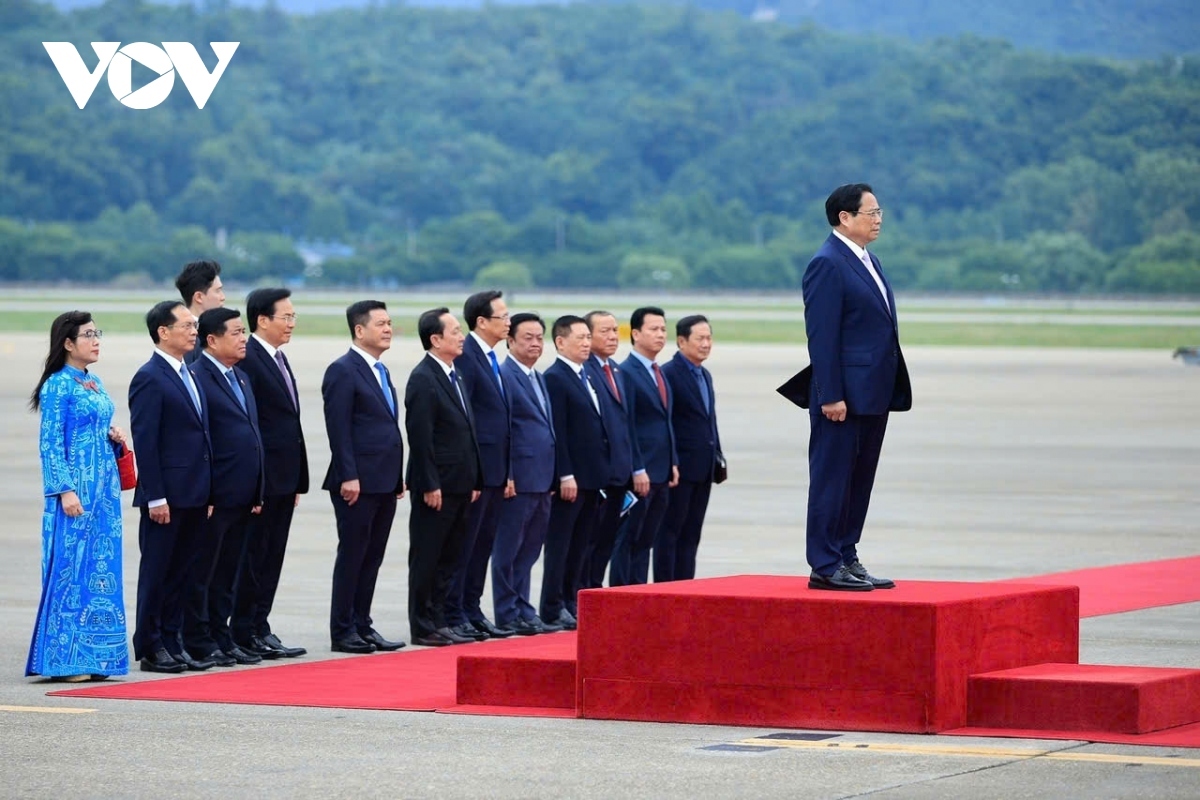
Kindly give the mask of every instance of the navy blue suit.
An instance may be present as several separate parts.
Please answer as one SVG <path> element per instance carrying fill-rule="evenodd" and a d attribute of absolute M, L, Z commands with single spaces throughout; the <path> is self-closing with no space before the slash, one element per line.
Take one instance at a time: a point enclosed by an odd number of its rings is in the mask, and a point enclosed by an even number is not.
<path fill-rule="evenodd" d="M 234 644 L 228 623 L 233 610 L 235 582 L 245 551 L 247 531 L 253 507 L 261 505 L 264 491 L 264 450 L 258 424 L 258 412 L 253 393 L 245 374 L 236 366 L 232 370 L 245 402 L 240 401 L 222 370 L 207 356 L 201 355 L 190 367 L 202 386 L 208 403 L 213 454 L 212 467 L 212 513 L 195 562 L 186 595 L 184 644 L 194 657 L 203 659 L 215 649 L 230 650 Z"/>
<path fill-rule="evenodd" d="M 212 478 L 212 448 L 209 433 L 207 404 L 202 387 L 190 371 L 202 407 L 199 413 L 179 373 L 175 372 L 165 359 L 156 353 L 133 375 L 129 390 L 131 429 L 139 476 L 132 503 L 141 510 L 139 541 L 141 553 L 138 577 L 136 624 L 133 640 L 136 659 L 152 656 L 161 647 L 176 655 L 182 650 L 183 596 L 185 582 L 197 553 L 196 547 L 205 530 Z M 151 520 L 148 503 L 165 498 L 171 517 L 165 525 Z"/>
<path fill-rule="evenodd" d="M 586 587 L 585 561 L 595 525 L 599 491 L 611 482 L 609 426 L 592 400 L 585 378 L 599 398 L 605 389 L 591 381 L 588 371 L 583 369 L 583 379 L 561 359 L 557 359 L 543 374 L 550 397 L 556 445 L 556 490 L 564 476 L 573 476 L 579 490 L 574 502 L 564 501 L 558 493 L 553 497 L 544 550 L 542 589 L 538 613 L 544 621 L 554 623 L 565 609 L 574 615 L 577 590 Z"/>
<path fill-rule="evenodd" d="M 397 419 L 386 399 L 377 374 L 357 351 L 350 350 L 327 367 L 322 384 L 325 422 L 332 458 L 322 487 L 329 491 L 336 517 L 339 543 L 333 573 L 330 623 L 331 638 L 335 642 L 373 631 L 370 611 L 379 569 L 383 560 L 395 512 L 397 495 L 403 493 L 403 445 Z M 341 483 L 358 479 L 361 493 L 351 506 L 340 495 Z M 386 385 L 394 408 L 398 408 L 396 390 L 389 377 Z"/>
<path fill-rule="evenodd" d="M 631 438 L 637 445 L 651 484 L 649 492 L 634 505 L 620 529 L 612 555 L 610 586 L 648 583 L 651 549 L 667 510 L 672 469 L 679 463 L 671 420 L 672 392 L 664 377 L 665 406 L 654 376 L 636 356 L 631 354 L 622 365 Z"/>
<path fill-rule="evenodd" d="M 510 355 L 501 368 L 511 409 L 511 463 L 516 495 L 503 502 L 492 552 L 492 575 L 493 602 L 496 624 L 503 626 L 519 618 L 531 621 L 537 614 L 530 600 L 531 571 L 544 543 L 551 507 L 551 491 L 556 482 L 555 465 L 555 439 L 550 398 L 543 376 L 534 369 L 529 375 Z M 544 408 L 537 396 L 532 382 L 537 383 L 545 402 Z"/>
<path fill-rule="evenodd" d="M 272 633 L 268 618 L 272 608 L 282 569 L 297 495 L 309 491 L 309 474 L 306 446 L 300 419 L 300 410 L 295 377 L 285 356 L 278 350 L 278 359 L 273 359 L 257 339 L 252 335 L 247 344 L 246 356 L 237 368 L 247 377 L 257 408 L 257 419 L 265 452 L 265 487 L 261 513 L 252 516 L 248 527 L 246 554 L 238 579 L 231 626 L 235 642 L 246 643 L 254 636 L 266 636 Z"/>
<path fill-rule="evenodd" d="M 869 270 L 842 240 L 831 234 L 809 263 L 803 279 L 805 321 L 812 372 L 810 392 L 809 493 L 807 524 L 807 559 L 814 573 L 829 576 L 842 564 L 855 561 L 890 410 L 911 408 L 911 386 L 899 344 L 894 295 L 874 255 L 869 256 L 886 289 L 886 302 Z M 848 413 L 845 422 L 831 422 L 821 413 L 821 405 L 845 401 Z"/>
<path fill-rule="evenodd" d="M 638 442 L 631 432 L 629 413 L 630 394 L 625 384 L 624 372 L 614 359 L 609 359 L 614 381 L 610 382 L 598 358 L 593 355 L 587 360 L 586 367 L 599 396 L 602 414 L 610 442 L 608 466 L 609 478 L 604 490 L 606 498 L 600 505 L 585 568 L 583 588 L 598 588 L 602 586 L 615 544 L 618 530 L 622 523 L 621 511 L 626 491 L 631 487 L 631 479 L 634 472 L 643 468 Z"/>
<path fill-rule="evenodd" d="M 667 514 L 655 540 L 653 557 L 655 583 L 695 578 L 696 556 L 713 484 L 714 470 L 719 460 L 723 459 L 715 410 L 715 396 L 711 374 L 705 367 L 692 365 L 679 351 L 661 369 L 672 398 L 671 418 L 678 456 L 680 479 L 678 485 L 670 490 Z"/>
<path fill-rule="evenodd" d="M 510 453 L 510 435 L 511 413 L 509 399 L 502 390 L 490 361 L 473 335 L 465 338 L 462 354 L 454 361 L 456 376 L 461 380 L 474 417 L 483 477 L 483 486 L 478 500 L 469 507 L 466 538 L 446 604 L 447 624 L 453 626 L 485 619 L 480 603 L 488 572 L 488 564 L 497 530 L 506 484 L 511 476 Z"/>

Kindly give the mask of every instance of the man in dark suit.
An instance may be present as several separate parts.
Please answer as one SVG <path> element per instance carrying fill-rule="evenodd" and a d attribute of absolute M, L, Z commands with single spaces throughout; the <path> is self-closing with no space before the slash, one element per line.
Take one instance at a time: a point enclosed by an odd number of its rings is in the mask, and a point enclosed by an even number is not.
<path fill-rule="evenodd" d="M 382 301 L 366 300 L 351 304 L 345 313 L 353 341 L 349 351 L 328 366 L 322 384 L 325 423 L 331 451 L 331 462 L 323 484 L 333 502 L 339 542 L 333 573 L 330 624 L 332 651 L 358 654 L 399 649 L 405 643 L 386 639 L 374 629 L 370 611 L 378 575 L 385 553 L 398 499 L 403 496 L 403 445 L 397 420 L 398 398 L 388 370 L 379 358 L 391 347 L 392 322 Z"/>
<path fill-rule="evenodd" d="M 659 307 L 643 307 L 635 310 L 631 317 L 631 336 L 633 351 L 622 365 L 631 439 L 637 443 L 650 483 L 649 489 L 628 513 L 626 521 L 619 530 L 611 561 L 610 586 L 648 583 L 651 549 L 667 510 L 670 489 L 678 484 L 678 458 L 671 420 L 672 395 L 656 361 L 666 342 L 665 312 Z"/>
<path fill-rule="evenodd" d="M 677 352 L 661 371 L 671 393 L 671 418 L 678 456 L 679 472 L 678 484 L 670 489 L 667 513 L 653 545 L 654 582 L 689 580 L 695 577 L 697 553 L 716 469 L 724 465 L 716 417 L 712 375 L 703 365 L 710 355 L 713 341 L 711 327 L 703 315 L 688 315 L 676 323 Z"/>
<path fill-rule="evenodd" d="M 470 332 L 465 339 L 462 352 L 455 360 L 454 367 L 470 406 L 476 430 L 484 480 L 479 499 L 469 507 L 467 532 L 446 605 L 447 623 L 458 635 L 476 639 L 510 636 L 511 632 L 492 623 L 484 614 L 480 606 L 502 502 L 514 494 L 510 465 L 510 403 L 504 388 L 496 346 L 507 337 L 510 325 L 509 313 L 499 290 L 488 290 L 472 294 L 464 303 L 464 317 Z"/>
<path fill-rule="evenodd" d="M 893 581 L 871 575 L 858 558 L 857 545 L 861 537 L 890 410 L 906 410 L 911 407 L 911 388 L 898 338 L 894 296 L 878 261 L 865 248 L 879 236 L 883 212 L 869 184 L 848 184 L 835 189 L 826 202 L 826 217 L 833 231 L 809 263 L 803 279 L 805 321 L 812 372 L 810 395 L 809 492 L 807 526 L 807 558 L 812 570 L 808 586 L 817 589 L 865 591 L 895 587 Z"/>
<path fill-rule="evenodd" d="M 462 354 L 464 337 L 461 326 L 446 307 L 423 312 L 418 322 L 418 333 L 426 354 L 410 373 L 405 395 L 406 425 L 409 441 L 408 485 L 413 494 L 410 519 L 409 582 L 408 605 L 413 642 L 425 646 L 441 646 L 475 641 L 454 632 L 447 624 L 446 603 L 467 534 L 469 506 L 478 499 L 484 480 L 471 405 L 455 368 L 456 359 Z"/>
<path fill-rule="evenodd" d="M 531 602 L 531 570 L 541 551 L 549 521 L 552 489 L 555 483 L 555 442 L 549 393 L 543 377 L 535 368 L 544 348 L 545 325 L 537 314 L 521 313 L 512 317 L 508 338 L 508 357 L 501 368 L 511 411 L 511 471 L 515 494 L 503 502 L 492 552 L 492 584 L 496 626 L 524 636 L 562 628 L 555 623 L 543 623 Z"/>
<path fill-rule="evenodd" d="M 290 342 L 297 321 L 290 290 L 278 286 L 255 289 L 247 296 L 246 321 L 252 333 L 239 369 L 245 373 L 254 394 L 265 455 L 265 495 L 260 513 L 251 517 L 247 538 L 246 554 L 238 580 L 231 625 L 234 641 L 255 659 L 304 656 L 306 648 L 286 646 L 272 630 L 269 619 L 279 583 L 292 519 L 300 495 L 309 490 L 309 473 L 306 446 L 301 424 L 297 382 L 282 348 Z"/>
<path fill-rule="evenodd" d="M 133 502 L 140 510 L 139 542 L 141 553 L 138 576 L 136 624 L 133 640 L 135 655 L 144 671 L 165 672 L 207 669 L 214 665 L 210 661 L 193 659 L 182 646 L 184 585 L 206 527 L 211 485 L 211 449 L 207 404 L 202 390 L 182 360 L 194 348 L 197 321 L 180 301 L 165 301 L 154 306 L 145 318 L 156 351 L 130 380 L 129 405 L 139 478 Z"/>
<path fill-rule="evenodd" d="M 585 317 L 591 333 L 591 351 L 586 366 L 593 384 L 597 389 L 602 415 L 609 441 L 607 465 L 609 481 L 603 489 L 585 567 L 583 588 L 598 588 L 602 586 L 622 520 L 622 512 L 627 491 L 631 488 L 639 498 L 644 498 L 650 489 L 650 480 L 644 466 L 636 439 L 631 434 L 628 411 L 630 399 L 624 381 L 624 374 L 613 357 L 619 345 L 619 329 L 615 316 L 609 312 L 597 310 L 589 313 Z M 573 615 L 575 608 L 573 602 L 568 606 Z"/>
<path fill-rule="evenodd" d="M 218 262 L 206 260 L 199 260 L 187 263 L 176 278 L 175 285 L 188 309 L 197 320 L 207 310 L 222 307 L 226 300 L 220 275 L 221 267 Z M 194 348 L 184 357 L 189 366 L 199 358 L 205 347 L 205 341 L 198 336 Z"/>
<path fill-rule="evenodd" d="M 556 446 L 555 466 L 557 478 L 545 543 L 539 613 L 542 620 L 572 630 L 578 627 L 574 610 L 577 591 L 586 587 L 587 562 L 601 489 L 612 484 L 610 464 L 610 423 L 603 418 L 600 393 L 607 391 L 603 386 L 596 386 L 585 366 L 591 352 L 591 333 L 585 318 L 566 314 L 556 320 L 552 329 L 558 359 L 544 372 L 545 383 L 550 399 Z"/>
<path fill-rule="evenodd" d="M 261 660 L 235 646 L 229 625 L 234 603 L 235 581 L 243 559 L 250 517 L 262 510 L 264 460 L 254 395 L 244 374 L 236 365 L 246 357 L 246 331 L 236 310 L 222 307 L 202 312 L 199 322 L 199 337 L 205 341 L 204 355 L 191 366 L 208 402 L 212 456 L 212 500 L 207 532 L 201 542 L 185 598 L 189 612 L 185 618 L 184 645 L 193 657 L 212 661 L 219 667 Z"/>

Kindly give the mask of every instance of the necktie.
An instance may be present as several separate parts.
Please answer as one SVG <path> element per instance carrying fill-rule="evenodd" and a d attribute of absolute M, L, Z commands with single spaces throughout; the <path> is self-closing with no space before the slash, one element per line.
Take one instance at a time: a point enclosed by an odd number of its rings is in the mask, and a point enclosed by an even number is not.
<path fill-rule="evenodd" d="M 188 371 L 186 365 L 181 365 L 179 374 L 191 398 L 198 415 L 203 416 L 199 396 Z"/>
<path fill-rule="evenodd" d="M 613 392 L 618 402 L 621 400 L 619 392 L 612 369 L 609 363 L 607 362 L 603 365 L 603 369 L 610 384 Z"/>
<path fill-rule="evenodd" d="M 231 369 L 224 373 L 243 411 L 247 411 L 247 407 L 244 393 L 233 370 Z"/>
<path fill-rule="evenodd" d="M 390 387 L 387 368 L 382 362 L 377 361 L 374 366 L 380 377 L 381 386 L 388 408 L 394 418 L 396 411 L 395 404 Z"/>
<path fill-rule="evenodd" d="M 587 377 L 585 368 L 581 368 L 578 374 L 585 391 L 589 396 L 595 409 L 599 414 L 600 408 L 598 398 Z"/>
<path fill-rule="evenodd" d="M 711 403 L 708 391 L 707 383 L 701 368 L 697 367 L 693 369 L 693 374 L 697 382 L 699 391 L 701 395 L 703 404 L 706 412 L 711 414 Z"/>
<path fill-rule="evenodd" d="M 656 363 L 652 363 L 652 370 L 655 377 L 660 398 L 665 410 L 668 406 L 668 396 L 666 386 L 659 367 Z"/>
<path fill-rule="evenodd" d="M 862 253 L 861 260 L 874 280 L 880 293 L 883 298 L 885 306 L 890 312 L 890 305 L 888 302 L 886 289 L 867 251 L 864 249 Z"/>
<path fill-rule="evenodd" d="M 503 383 L 497 358 L 494 351 L 488 351 L 488 355 L 491 365 L 493 374 L 496 380 L 501 396 L 504 396 Z"/>
<path fill-rule="evenodd" d="M 534 390 L 535 395 L 545 415 L 547 412 L 547 407 L 545 397 L 542 391 L 536 372 L 531 370 L 529 374 L 529 378 Z"/>
<path fill-rule="evenodd" d="M 452 369 L 449 374 L 449 377 L 464 410 L 466 412 L 466 402 L 457 378 L 456 371 Z"/>
<path fill-rule="evenodd" d="M 296 393 L 287 365 L 286 359 L 281 350 L 276 350 L 274 359 L 281 374 L 294 408 L 298 409 L 298 405 Z"/>

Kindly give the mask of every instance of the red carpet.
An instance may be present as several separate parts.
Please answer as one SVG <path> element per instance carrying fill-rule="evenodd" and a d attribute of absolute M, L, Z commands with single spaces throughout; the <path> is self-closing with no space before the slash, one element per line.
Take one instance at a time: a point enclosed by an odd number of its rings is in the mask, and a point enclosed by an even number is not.
<path fill-rule="evenodd" d="M 420 649 L 318 661 L 301 661 L 270 666 L 226 669 L 172 678 L 120 682 L 110 681 L 76 689 L 47 693 L 52 696 L 171 701 L 415 711 L 452 710 L 456 705 L 456 663 L 459 657 L 467 654 L 518 652 L 532 643 L 518 638 L 451 647 Z M 566 647 L 574 647 L 574 633 L 556 633 L 531 640 L 558 639 Z M 511 708 L 508 713 L 517 714 L 519 709 Z"/>
<path fill-rule="evenodd" d="M 1092 568 L 1021 578 L 1009 579 L 1010 583 L 1053 585 L 1076 585 L 1080 587 L 1080 617 L 1084 618 L 1200 601 L 1200 556 Z"/>

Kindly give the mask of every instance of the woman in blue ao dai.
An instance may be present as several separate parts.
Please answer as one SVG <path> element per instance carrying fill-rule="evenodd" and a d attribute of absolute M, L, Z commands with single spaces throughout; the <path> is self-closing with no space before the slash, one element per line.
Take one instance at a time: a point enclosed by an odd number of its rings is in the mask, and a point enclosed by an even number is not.
<path fill-rule="evenodd" d="M 25 674 L 73 682 L 128 673 L 128 655 L 122 583 L 122 526 L 116 453 L 124 443 L 124 433 L 110 425 L 115 408 L 99 379 L 87 369 L 99 359 L 101 333 L 87 312 L 73 311 L 61 315 L 52 323 L 49 352 L 43 374 L 31 398 L 30 408 L 41 412 L 40 449 L 44 486 L 44 505 L 42 539 L 42 591 Z"/>

